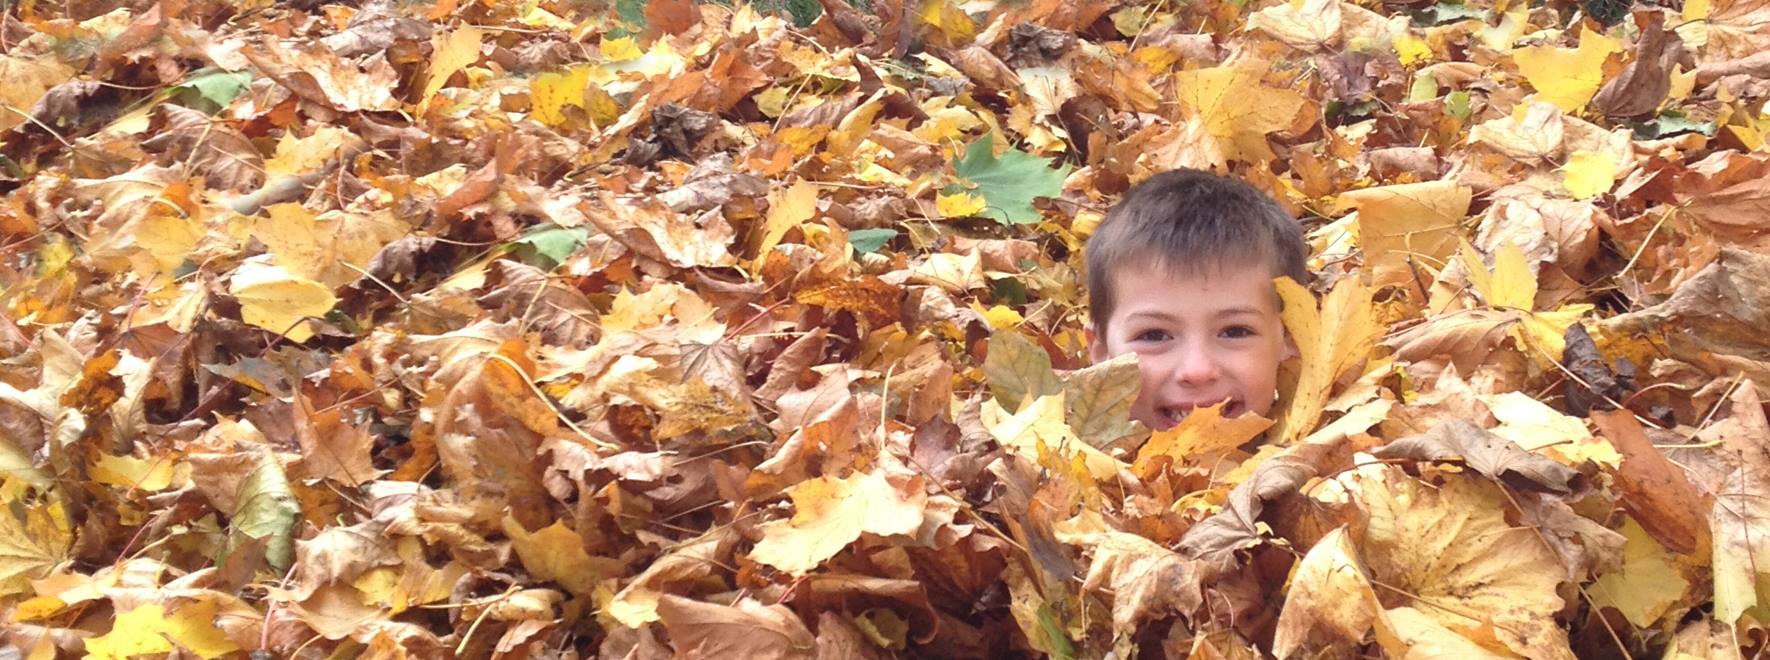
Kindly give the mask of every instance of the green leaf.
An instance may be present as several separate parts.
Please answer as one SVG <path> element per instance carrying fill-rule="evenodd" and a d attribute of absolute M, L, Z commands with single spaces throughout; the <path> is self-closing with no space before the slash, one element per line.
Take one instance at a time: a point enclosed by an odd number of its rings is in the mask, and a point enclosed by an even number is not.
<path fill-rule="evenodd" d="M 871 253 L 879 251 L 887 243 L 892 240 L 899 234 L 898 230 L 887 228 L 854 230 L 848 234 L 849 241 L 856 251 L 863 253 Z"/>
<path fill-rule="evenodd" d="M 1634 134 L 1637 139 L 1655 139 L 1688 132 L 1696 132 L 1712 138 L 1716 132 L 1716 124 L 1711 121 L 1699 121 L 1691 120 L 1681 112 L 1669 111 L 1650 121 L 1638 124 L 1634 128 Z"/>
<path fill-rule="evenodd" d="M 998 159 L 994 154 L 994 132 L 986 134 L 966 147 L 963 157 L 953 163 L 955 173 L 984 196 L 987 206 L 982 214 L 1005 224 L 1026 224 L 1040 222 L 1041 216 L 1032 205 L 1033 198 L 1058 196 L 1069 169 L 1067 165 L 1054 169 L 1050 167 L 1050 161 L 1016 149 L 1008 149 Z"/>
<path fill-rule="evenodd" d="M 1009 411 L 1018 411 L 1025 401 L 1062 391 L 1062 385 L 1052 367 L 1049 355 L 1040 347 L 1018 332 L 1010 330 L 993 333 L 982 369 L 997 403 Z"/>
<path fill-rule="evenodd" d="M 1430 7 L 1413 12 L 1413 24 L 1422 27 L 1426 27 L 1472 19 L 1486 21 L 1488 14 L 1487 9 L 1477 6 L 1460 2 L 1440 2 Z"/>
<path fill-rule="evenodd" d="M 212 106 L 203 109 L 213 112 L 225 107 L 246 89 L 253 77 L 247 72 L 230 72 L 214 70 L 196 75 L 179 86 L 182 95 L 188 98 L 193 94 L 201 101 L 200 105 Z"/>
<path fill-rule="evenodd" d="M 258 463 L 240 484 L 237 499 L 238 505 L 231 522 L 226 549 L 218 562 L 230 552 L 253 539 L 269 538 L 264 556 L 272 568 L 279 572 L 285 571 L 291 564 L 293 557 L 293 529 L 299 513 L 299 506 L 280 463 L 267 447 L 259 447 L 256 451 Z"/>
<path fill-rule="evenodd" d="M 509 243 L 518 258 L 524 262 L 549 271 L 561 263 L 586 244 L 589 232 L 583 228 L 565 228 L 547 225 L 529 231 L 525 236 Z"/>

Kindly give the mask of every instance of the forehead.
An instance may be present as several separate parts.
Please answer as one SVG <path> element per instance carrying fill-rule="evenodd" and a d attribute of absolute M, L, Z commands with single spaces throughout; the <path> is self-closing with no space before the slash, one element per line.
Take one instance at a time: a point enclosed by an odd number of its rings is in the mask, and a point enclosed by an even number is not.
<path fill-rule="evenodd" d="M 1187 269 L 1147 260 L 1129 263 L 1114 270 L 1112 275 L 1115 300 L 1114 316 L 1122 317 L 1140 311 L 1158 311 L 1170 313 L 1203 312 L 1207 313 L 1238 308 L 1251 308 L 1257 312 L 1277 314 L 1279 310 L 1271 267 L 1263 263 L 1231 263 L 1201 264 Z"/>

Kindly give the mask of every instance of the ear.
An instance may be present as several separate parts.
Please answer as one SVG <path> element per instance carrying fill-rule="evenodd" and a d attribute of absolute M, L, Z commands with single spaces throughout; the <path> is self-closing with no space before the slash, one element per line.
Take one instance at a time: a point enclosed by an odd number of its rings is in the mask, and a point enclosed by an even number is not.
<path fill-rule="evenodd" d="M 1284 332 L 1284 346 L 1281 361 L 1287 360 L 1300 357 L 1300 350 L 1287 328 Z"/>
<path fill-rule="evenodd" d="M 1085 330 L 1085 338 L 1088 349 L 1089 358 L 1092 363 L 1103 363 L 1111 357 L 1104 340 L 1097 335 L 1096 328 L 1090 324 Z"/>

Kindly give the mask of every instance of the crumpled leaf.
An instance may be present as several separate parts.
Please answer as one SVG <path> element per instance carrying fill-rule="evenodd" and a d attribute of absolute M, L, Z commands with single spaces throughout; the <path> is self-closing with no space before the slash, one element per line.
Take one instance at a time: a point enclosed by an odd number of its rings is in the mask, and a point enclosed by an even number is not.
<path fill-rule="evenodd" d="M 1564 603 L 1556 590 L 1564 575 L 1559 561 L 1531 529 L 1510 526 L 1502 514 L 1504 497 L 1497 487 L 1469 477 L 1452 475 L 1435 488 L 1403 477 L 1384 483 L 1364 483 L 1356 499 L 1369 518 L 1365 532 L 1364 552 L 1373 582 L 1388 585 L 1405 595 L 1405 603 L 1439 625 L 1498 653 L 1512 652 L 1532 657 L 1573 658 L 1565 633 L 1554 620 Z"/>
<path fill-rule="evenodd" d="M 656 608 L 664 626 L 670 633 L 677 655 L 684 657 L 739 657 L 766 660 L 810 659 L 815 643 L 813 636 L 791 611 L 779 605 L 764 606 L 752 599 L 739 599 L 734 606 L 715 605 L 672 595 L 662 595 Z"/>
<path fill-rule="evenodd" d="M 1274 655 L 1280 658 L 1291 657 L 1311 640 L 1320 637 L 1328 648 L 1348 649 L 1354 647 L 1370 630 L 1378 614 L 1378 600 L 1346 527 L 1339 527 L 1319 539 L 1304 556 L 1293 571 L 1272 647 Z"/>
<path fill-rule="evenodd" d="M 1132 634 L 1141 621 L 1175 615 L 1188 616 L 1204 602 L 1199 589 L 1199 573 L 1190 560 L 1141 536 L 1110 529 L 1074 529 L 1085 525 L 1058 527 L 1058 540 L 1092 548 L 1093 554 L 1083 589 L 1103 589 L 1111 594 L 1113 629 L 1119 635 Z"/>
<path fill-rule="evenodd" d="M 1438 424 L 1425 433 L 1395 440 L 1373 451 L 1379 458 L 1401 458 L 1419 461 L 1461 460 L 1478 473 L 1489 476 L 1517 489 L 1562 494 L 1572 494 L 1585 489 L 1584 475 L 1541 455 L 1526 450 L 1467 421 L 1453 420 Z"/>

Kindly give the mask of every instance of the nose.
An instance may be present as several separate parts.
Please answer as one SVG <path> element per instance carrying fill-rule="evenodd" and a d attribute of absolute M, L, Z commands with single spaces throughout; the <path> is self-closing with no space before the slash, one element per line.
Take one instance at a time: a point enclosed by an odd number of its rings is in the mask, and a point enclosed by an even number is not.
<path fill-rule="evenodd" d="M 1211 383 L 1218 377 L 1220 370 L 1216 357 L 1204 346 L 1190 342 L 1179 350 L 1173 372 L 1174 381 L 1187 385 L 1198 385 Z"/>

